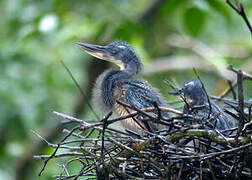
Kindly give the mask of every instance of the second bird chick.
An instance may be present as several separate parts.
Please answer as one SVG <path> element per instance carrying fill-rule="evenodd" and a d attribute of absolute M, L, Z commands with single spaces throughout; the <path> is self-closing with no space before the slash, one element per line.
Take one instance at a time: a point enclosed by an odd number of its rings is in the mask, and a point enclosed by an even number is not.
<path fill-rule="evenodd" d="M 193 115 L 197 119 L 202 119 L 202 121 L 206 121 L 208 119 L 209 113 L 210 111 L 210 117 L 212 117 L 216 116 L 215 120 L 214 119 L 210 122 L 214 127 L 216 119 L 216 129 L 220 130 L 224 130 L 232 128 L 235 124 L 230 116 L 225 113 L 218 105 L 210 101 L 211 105 L 211 109 L 208 101 L 207 96 L 205 91 L 204 90 L 200 81 L 196 79 L 192 79 L 185 82 L 182 88 L 174 92 L 170 92 L 170 94 L 175 95 L 182 96 L 186 102 L 184 106 L 184 114 L 189 114 Z"/>

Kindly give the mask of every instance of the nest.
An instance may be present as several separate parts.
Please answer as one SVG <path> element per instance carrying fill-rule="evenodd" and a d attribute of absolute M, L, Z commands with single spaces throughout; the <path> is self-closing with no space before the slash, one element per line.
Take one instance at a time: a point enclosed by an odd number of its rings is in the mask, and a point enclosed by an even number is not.
<path fill-rule="evenodd" d="M 45 169 L 49 160 L 58 158 L 63 159 L 61 165 L 62 169 L 62 173 L 54 177 L 58 179 L 161 179 L 252 179 L 251 170 L 252 162 L 251 154 L 252 150 L 251 133 L 251 114 L 252 102 L 244 100 L 243 93 L 243 79 L 252 80 L 252 76 L 244 72 L 230 67 L 231 70 L 237 73 L 237 81 L 232 84 L 222 96 L 213 98 L 229 105 L 230 109 L 226 111 L 232 114 L 238 121 L 238 126 L 234 128 L 221 131 L 209 125 L 209 121 L 215 119 L 218 115 L 205 120 L 198 124 L 187 123 L 192 121 L 194 117 L 172 108 L 154 106 L 153 108 L 139 109 L 130 105 L 119 102 L 123 105 L 133 109 L 134 113 L 124 116 L 112 119 L 111 112 L 98 122 L 92 123 L 63 114 L 64 113 L 54 112 L 55 115 L 65 119 L 64 123 L 71 124 L 73 128 L 63 130 L 65 137 L 56 144 L 52 144 L 38 134 L 34 132 L 37 136 L 47 143 L 50 147 L 54 148 L 54 152 L 50 155 L 38 155 L 33 157 L 44 160 L 44 164 L 39 174 L 40 175 Z M 151 121 L 166 127 L 158 132 L 152 133 L 146 132 L 146 135 L 142 136 L 128 130 L 124 131 L 113 128 L 110 125 L 116 122 L 139 115 L 145 115 Z M 235 85 L 238 85 L 238 100 L 226 98 L 224 97 L 230 92 L 234 92 Z M 79 168 L 78 173 L 72 174 L 68 170 L 71 166 L 73 162 L 79 162 Z M 160 113 L 162 110 L 175 115 L 169 119 L 164 120 Z M 158 112 L 154 116 L 152 111 Z"/>

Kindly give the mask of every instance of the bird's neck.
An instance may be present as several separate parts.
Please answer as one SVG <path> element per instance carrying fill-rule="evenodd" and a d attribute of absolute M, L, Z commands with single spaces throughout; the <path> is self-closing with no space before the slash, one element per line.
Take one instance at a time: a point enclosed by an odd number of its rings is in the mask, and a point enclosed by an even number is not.
<path fill-rule="evenodd" d="M 101 76 L 103 77 L 99 78 L 102 82 L 100 87 L 102 94 L 102 98 L 104 103 L 107 107 L 112 108 L 112 107 L 114 103 L 115 99 L 113 99 L 113 88 L 114 88 L 116 83 L 124 80 L 127 79 L 131 78 L 131 75 L 124 71 L 116 70 L 107 70 L 109 71 L 105 71 Z"/>
<path fill-rule="evenodd" d="M 130 60 L 129 63 L 128 62 L 125 66 L 125 69 L 123 71 L 132 76 L 140 72 L 142 67 L 142 65 L 139 59 L 135 58 L 134 58 Z"/>
<path fill-rule="evenodd" d="M 208 103 L 206 98 L 202 97 L 202 98 L 195 99 L 191 102 L 190 103 L 189 102 L 190 106 L 194 107 L 192 106 L 199 106 L 204 105 Z"/>
<path fill-rule="evenodd" d="M 115 100 L 113 97 L 113 88 L 114 88 L 116 84 L 128 79 L 132 78 L 132 76 L 140 72 L 141 70 L 142 65 L 140 61 L 137 57 L 135 57 L 135 56 L 129 59 L 127 64 L 125 64 L 125 68 L 120 70 L 108 70 L 103 73 L 99 79 L 102 81 L 101 84 L 100 88 L 102 93 L 102 98 L 105 105 L 110 108 L 113 106 Z"/>

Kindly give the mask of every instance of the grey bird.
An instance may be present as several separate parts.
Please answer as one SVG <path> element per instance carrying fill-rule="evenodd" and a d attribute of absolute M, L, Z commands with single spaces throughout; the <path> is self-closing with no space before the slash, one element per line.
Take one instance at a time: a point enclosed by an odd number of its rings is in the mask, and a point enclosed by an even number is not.
<path fill-rule="evenodd" d="M 142 66 L 140 59 L 132 47 L 127 42 L 116 41 L 104 46 L 88 44 L 80 42 L 77 43 L 77 47 L 89 54 L 99 59 L 111 62 L 117 65 L 121 69 L 111 69 L 107 70 L 98 77 L 95 87 L 93 91 L 93 95 L 94 101 L 99 108 L 107 112 L 112 111 L 119 116 L 124 116 L 129 114 L 133 112 L 132 109 L 119 104 L 117 101 L 120 101 L 133 106 L 140 109 L 151 107 L 154 107 L 153 101 L 159 106 L 167 106 L 163 98 L 156 88 L 154 88 L 149 84 L 145 81 L 138 79 L 134 78 L 134 75 L 138 74 L 141 70 Z M 142 135 L 147 131 L 152 132 L 159 130 L 159 127 L 155 123 L 148 121 L 144 121 L 148 118 L 143 115 L 134 118 L 130 118 L 120 121 L 123 127 Z M 168 114 L 164 112 L 161 112 L 164 117 L 168 118 Z"/>
<path fill-rule="evenodd" d="M 192 79 L 187 81 L 186 81 L 183 86 L 183 87 L 174 92 L 170 92 L 171 96 L 172 95 L 182 96 L 186 102 L 184 106 L 184 114 L 189 114 L 194 115 L 195 119 L 201 119 L 203 122 L 207 120 L 210 112 L 210 117 L 216 117 L 213 121 L 209 122 L 214 126 L 216 122 L 216 128 L 219 130 L 224 130 L 229 129 L 235 126 L 235 123 L 233 119 L 227 114 L 216 104 L 212 102 L 210 102 L 211 106 L 211 111 L 208 101 L 206 93 L 204 90 L 200 81 L 196 79 Z"/>

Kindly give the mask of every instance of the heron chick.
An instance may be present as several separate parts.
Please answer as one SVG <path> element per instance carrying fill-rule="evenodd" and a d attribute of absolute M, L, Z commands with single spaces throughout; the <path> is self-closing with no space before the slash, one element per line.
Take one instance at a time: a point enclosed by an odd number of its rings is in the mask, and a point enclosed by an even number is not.
<path fill-rule="evenodd" d="M 99 59 L 111 62 L 119 66 L 120 70 L 112 69 L 107 70 L 98 77 L 93 93 L 94 102 L 98 105 L 99 109 L 102 109 L 107 112 L 112 111 L 119 116 L 125 116 L 135 111 L 132 109 L 119 104 L 118 101 L 128 104 L 140 109 L 151 107 L 154 107 L 154 102 L 159 106 L 167 106 L 163 98 L 156 88 L 154 88 L 149 84 L 145 81 L 139 79 L 135 79 L 133 76 L 137 74 L 141 71 L 142 65 L 140 59 L 132 47 L 127 42 L 116 41 L 104 46 L 88 44 L 80 42 L 77 43 L 77 47 L 89 54 Z M 124 120 L 120 121 L 124 128 L 131 130 L 142 135 L 147 131 L 152 132 L 159 130 L 159 127 L 154 123 L 148 120 L 147 116 L 142 115 L 132 118 L 128 118 Z M 168 114 L 164 112 L 160 113 L 168 118 Z"/>
<path fill-rule="evenodd" d="M 184 114 L 189 114 L 194 115 L 197 119 L 201 119 L 205 122 L 209 117 L 209 111 L 210 113 L 210 117 L 212 118 L 216 116 L 218 116 L 212 121 L 216 120 L 216 128 L 220 130 L 224 130 L 229 129 L 235 126 L 235 123 L 232 117 L 231 117 L 227 114 L 216 104 L 212 102 L 208 103 L 208 99 L 205 91 L 204 90 L 200 81 L 196 79 L 192 79 L 185 82 L 182 88 L 178 89 L 177 91 L 171 92 L 169 93 L 172 95 L 182 96 L 182 98 L 187 102 L 184 106 Z M 213 126 L 215 123 L 211 122 Z M 211 109 L 210 107 L 211 104 Z"/>

